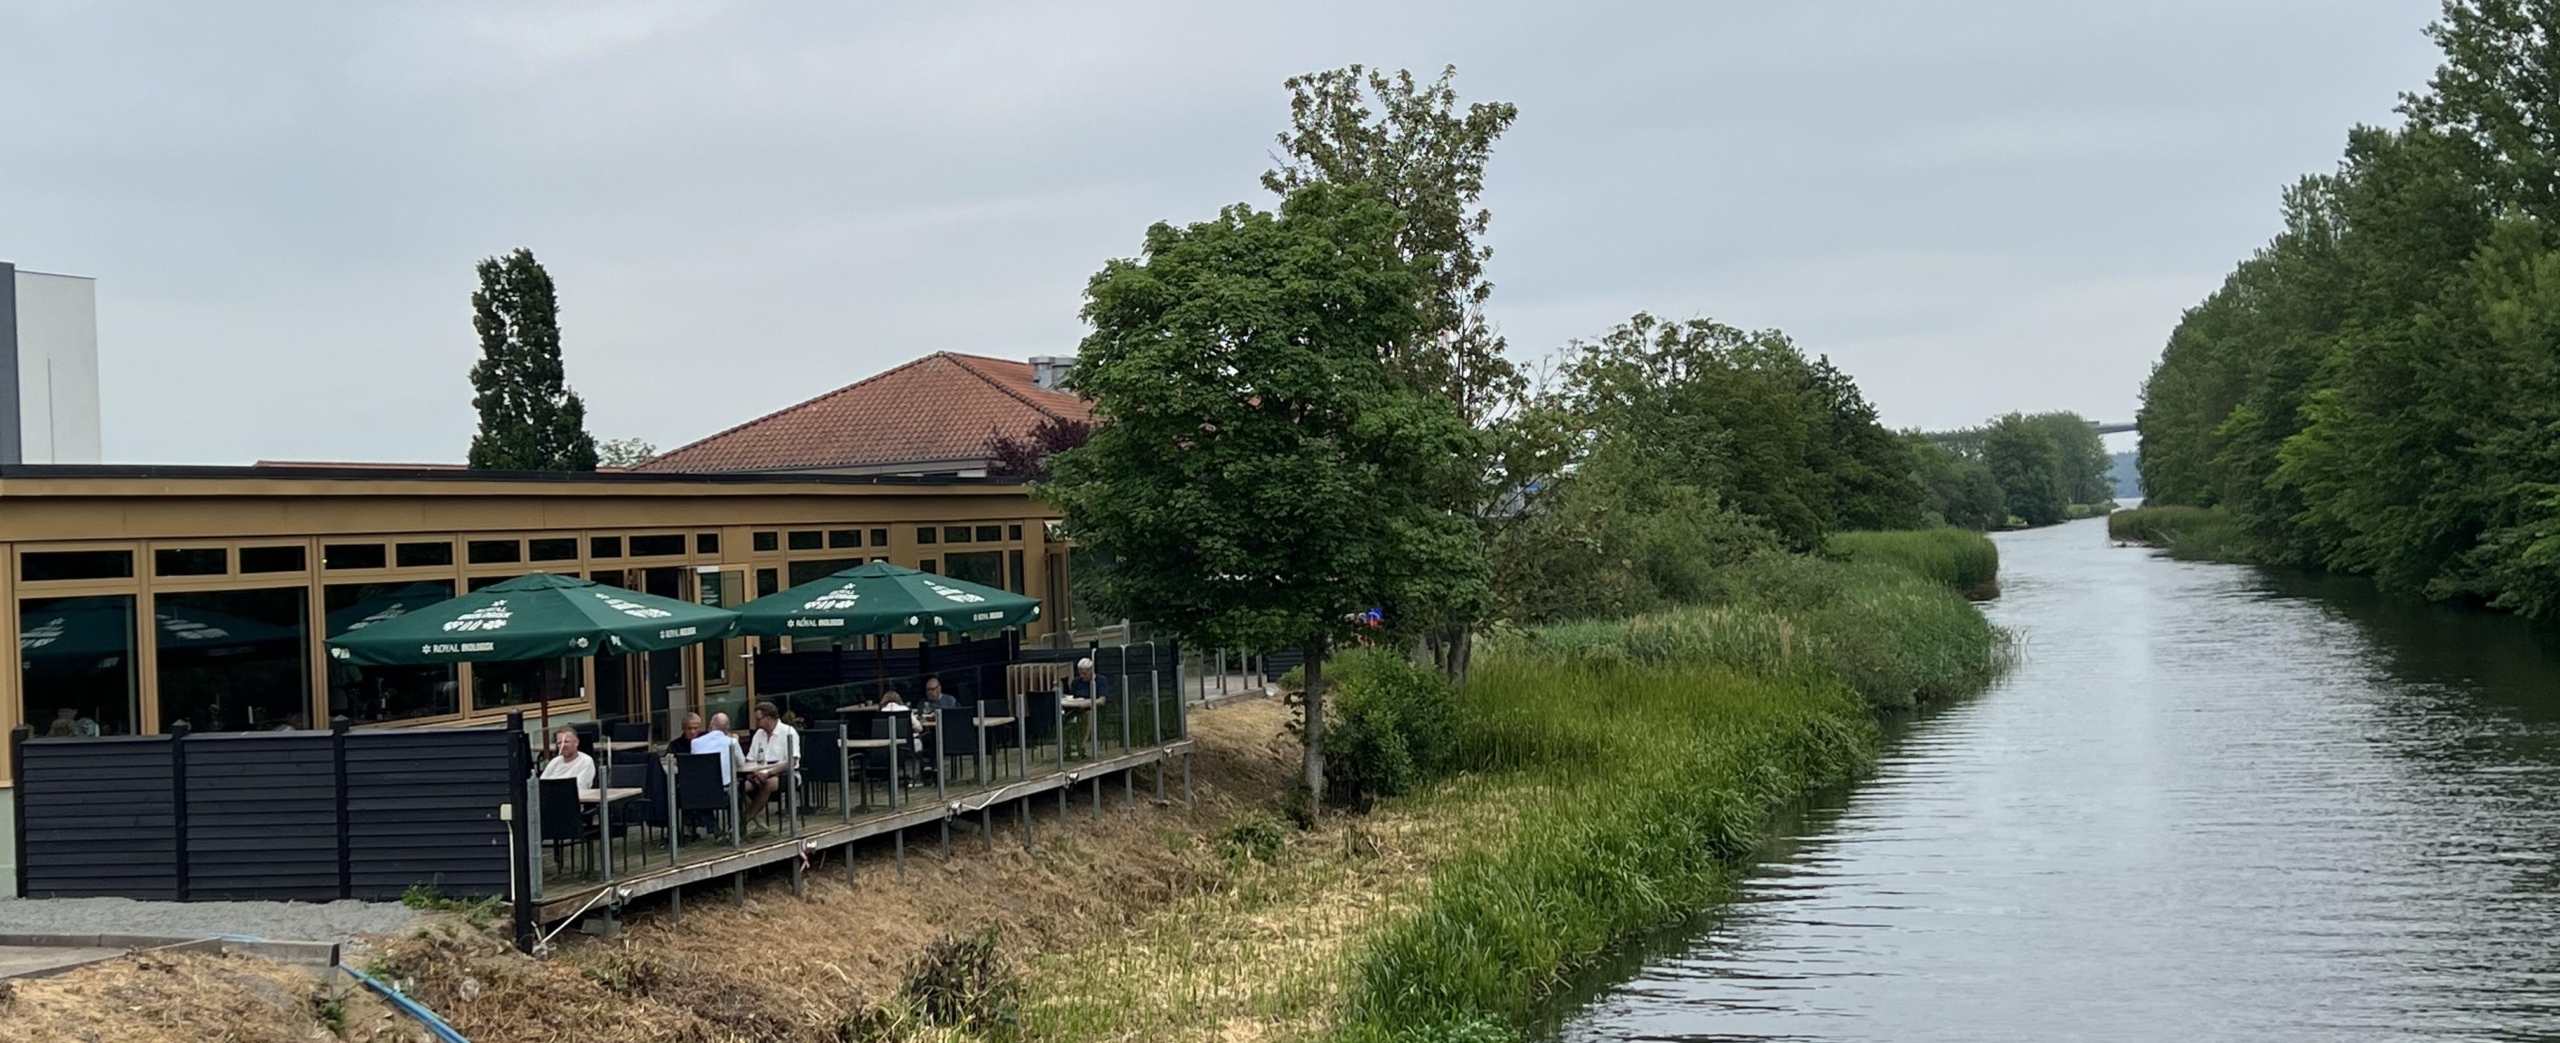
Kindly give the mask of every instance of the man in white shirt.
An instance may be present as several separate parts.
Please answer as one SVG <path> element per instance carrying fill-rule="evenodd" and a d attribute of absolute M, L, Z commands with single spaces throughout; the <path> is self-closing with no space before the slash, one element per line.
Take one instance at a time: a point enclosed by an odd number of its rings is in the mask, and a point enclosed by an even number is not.
<path fill-rule="evenodd" d="M 714 713 L 707 728 L 697 733 L 693 730 L 701 724 L 698 715 L 687 714 L 688 733 L 693 735 L 688 751 L 695 754 L 722 753 L 722 783 L 724 787 L 735 785 L 736 769 L 744 764 L 744 755 L 735 738 L 728 731 L 729 720 L 725 713 Z"/>
<path fill-rule="evenodd" d="M 770 700 L 756 703 L 753 713 L 756 725 L 744 760 L 750 771 L 744 778 L 742 794 L 750 800 L 744 814 L 751 819 L 780 790 L 782 772 L 796 770 L 800 757 L 799 735 L 795 728 L 780 720 L 778 708 Z"/>
<path fill-rule="evenodd" d="M 545 780 L 566 778 L 575 780 L 580 791 L 595 789 L 596 762 L 594 758 L 580 752 L 578 736 L 574 730 L 563 728 L 555 734 L 555 756 L 545 764 L 540 777 Z"/>

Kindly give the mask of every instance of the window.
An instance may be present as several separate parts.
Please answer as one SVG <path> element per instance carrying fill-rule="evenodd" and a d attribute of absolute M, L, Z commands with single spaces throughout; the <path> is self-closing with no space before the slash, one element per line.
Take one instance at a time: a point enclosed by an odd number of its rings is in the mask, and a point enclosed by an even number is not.
<path fill-rule="evenodd" d="M 512 579 L 519 578 L 518 574 L 498 575 L 471 577 L 466 580 L 466 592 L 477 592 L 486 588 Z"/>
<path fill-rule="evenodd" d="M 629 541 L 631 555 L 635 557 L 658 556 L 677 556 L 685 554 L 685 537 L 681 534 L 665 534 L 661 535 L 632 536 Z"/>
<path fill-rule="evenodd" d="M 851 548 L 858 548 L 862 546 L 862 534 L 860 530 L 832 530 L 827 533 L 828 547 L 832 549 Z"/>
<path fill-rule="evenodd" d="M 300 545 L 289 546 L 245 547 L 240 550 L 240 572 L 245 573 L 303 572 L 307 566 L 307 547 Z"/>
<path fill-rule="evenodd" d="M 757 597 L 767 596 L 778 592 L 779 588 L 778 580 L 779 576 L 778 570 L 771 568 L 763 568 L 755 571 L 755 589 Z"/>
<path fill-rule="evenodd" d="M 311 727 L 307 714 L 309 692 L 306 587 L 157 594 L 154 599 L 155 637 L 161 718 L 170 727 L 183 720 L 198 732 L 243 731 Z"/>
<path fill-rule="evenodd" d="M 822 549 L 823 541 L 823 533 L 813 530 L 806 531 L 793 531 L 788 534 L 788 543 L 790 551 Z"/>
<path fill-rule="evenodd" d="M 947 526 L 942 529 L 942 540 L 947 543 L 954 543 L 971 542 L 971 529 L 966 526 Z"/>
<path fill-rule="evenodd" d="M 580 661 L 576 659 L 547 659 L 525 661 L 476 663 L 473 668 L 472 702 L 474 709 L 484 710 L 534 704 L 539 701 L 572 702 L 582 699 Z"/>
<path fill-rule="evenodd" d="M 522 547 L 520 540 L 473 540 L 466 544 L 466 559 L 469 564 L 507 564 L 521 561 Z"/>
<path fill-rule="evenodd" d="M 578 557 L 578 540 L 574 537 L 529 539 L 527 548 L 529 559 L 533 561 L 552 561 L 573 560 Z"/>
<path fill-rule="evenodd" d="M 590 557 L 600 559 L 619 558 L 623 556 L 623 542 L 620 536 L 598 536 L 590 538 Z"/>
<path fill-rule="evenodd" d="M 323 546 L 323 568 L 327 570 L 352 569 L 381 569 L 389 566 L 385 545 L 378 543 L 364 544 L 328 544 Z"/>
<path fill-rule="evenodd" d="M 928 545 L 936 543 L 937 533 L 933 527 L 921 526 L 916 529 L 916 543 L 923 545 Z"/>
<path fill-rule="evenodd" d="M 1018 594 L 1027 594 L 1026 562 L 1024 550 L 1015 549 L 1009 552 L 1010 585 L 1007 589 Z"/>
<path fill-rule="evenodd" d="M 37 736 L 123 735 L 135 733 L 138 721 L 138 677 L 135 659 L 136 599 L 133 595 L 25 599 L 19 603 L 20 623 L 22 719 Z"/>
<path fill-rule="evenodd" d="M 450 567 L 453 563 L 453 547 L 449 541 L 397 543 L 395 559 L 397 567 Z"/>
<path fill-rule="evenodd" d="M 154 551 L 153 575 L 161 577 L 226 575 L 229 569 L 227 548 L 161 548 Z"/>
<path fill-rule="evenodd" d="M 779 532 L 766 531 L 752 533 L 752 551 L 757 552 L 771 552 L 780 549 Z"/>
<path fill-rule="evenodd" d="M 1023 527 L 1018 524 L 1014 524 L 1007 527 L 1007 534 L 1006 539 L 1010 541 L 1021 541 L 1023 538 Z"/>
<path fill-rule="evenodd" d="M 952 578 L 992 588 L 1003 589 L 1005 582 L 1005 564 L 1003 551 L 952 552 L 945 557 L 946 574 Z"/>
<path fill-rule="evenodd" d="M 455 714 L 460 711 L 456 668 L 450 665 L 362 666 L 333 658 L 328 661 L 328 713 L 362 723 L 387 722 Z M 453 597 L 451 580 L 410 581 L 328 585 L 323 590 L 325 633 L 330 639 L 404 614 L 412 610 Z"/>
<path fill-rule="evenodd" d="M 936 558 L 921 559 L 917 567 L 919 571 L 927 573 L 939 573 L 939 564 Z"/>
<path fill-rule="evenodd" d="M 975 527 L 975 542 L 997 542 L 1003 539 L 1001 526 L 991 525 L 983 525 Z M 1014 537 L 1019 539 L 1018 534 Z"/>
<path fill-rule="evenodd" d="M 794 586 L 814 581 L 836 572 L 856 567 L 863 563 L 859 556 L 851 558 L 837 559 L 823 559 L 791 562 L 789 566 L 789 585 Z"/>
<path fill-rule="evenodd" d="M 89 550 L 83 551 L 29 552 L 22 555 L 20 561 L 20 578 L 28 582 L 133 578 L 133 552 L 128 550 Z"/>
<path fill-rule="evenodd" d="M 889 530 L 885 528 L 872 528 L 870 532 L 870 545 L 874 547 L 885 547 L 889 541 Z"/>
<path fill-rule="evenodd" d="M 700 533 L 695 535 L 695 550 L 697 555 L 717 556 L 720 551 L 720 535 L 716 533 Z"/>

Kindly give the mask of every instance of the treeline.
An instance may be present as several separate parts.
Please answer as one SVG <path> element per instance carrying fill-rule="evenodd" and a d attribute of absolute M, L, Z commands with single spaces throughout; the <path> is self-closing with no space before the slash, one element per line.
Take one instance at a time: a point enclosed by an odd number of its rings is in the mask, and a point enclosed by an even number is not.
<path fill-rule="evenodd" d="M 2560 9 L 2510 0 L 2453 0 L 2430 30 L 2444 57 L 2425 91 L 2405 97 L 2399 128 L 2355 127 L 2336 172 L 2303 178 L 2283 195 L 2284 230 L 2229 275 L 2221 288 L 2184 314 L 2143 391 L 2140 467 L 2150 503 L 2221 508 L 2236 533 L 2226 548 L 2237 557 L 2369 574 L 2388 589 L 2480 601 L 2541 618 L 2560 608 L 2560 179 L 2560 58 L 2548 43 L 2560 34 Z"/>
<path fill-rule="evenodd" d="M 2065 411 L 2034 414 L 2009 413 L 1980 427 L 1944 432 L 1907 434 L 1926 495 L 1926 509 L 1934 522 L 1980 530 L 2015 524 L 2041 527 L 2084 515 L 2113 501 L 2112 461 L 2092 423 L 2077 413 Z"/>

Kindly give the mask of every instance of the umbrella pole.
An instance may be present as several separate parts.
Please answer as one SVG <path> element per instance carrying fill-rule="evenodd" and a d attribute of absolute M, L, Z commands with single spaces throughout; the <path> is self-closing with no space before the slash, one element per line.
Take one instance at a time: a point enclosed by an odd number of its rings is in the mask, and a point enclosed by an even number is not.
<path fill-rule="evenodd" d="M 874 645 L 875 657 L 875 680 L 878 696 L 885 697 L 887 690 L 885 674 L 885 652 L 881 644 L 883 637 L 875 636 L 870 639 Z"/>

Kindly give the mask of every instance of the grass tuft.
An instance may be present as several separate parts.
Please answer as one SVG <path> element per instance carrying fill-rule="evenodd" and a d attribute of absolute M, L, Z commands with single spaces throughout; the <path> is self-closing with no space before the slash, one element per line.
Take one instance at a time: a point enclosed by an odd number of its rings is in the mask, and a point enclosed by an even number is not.
<path fill-rule="evenodd" d="M 2247 544 L 2237 525 L 2219 508 L 2160 506 L 2119 511 L 2109 516 L 2109 536 L 2115 540 L 2163 548 L 2173 557 L 2190 560 L 2245 562 L 2250 560 Z"/>
<path fill-rule="evenodd" d="M 1895 565 L 1975 598 L 1996 595 L 1999 560 L 1997 547 L 1985 534 L 1949 527 L 1919 530 L 1842 532 L 1830 537 L 1823 550 L 1828 557 L 1855 562 L 1875 562 Z"/>

